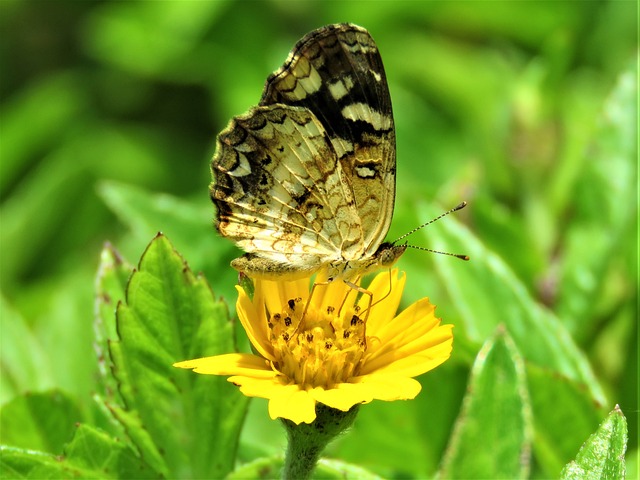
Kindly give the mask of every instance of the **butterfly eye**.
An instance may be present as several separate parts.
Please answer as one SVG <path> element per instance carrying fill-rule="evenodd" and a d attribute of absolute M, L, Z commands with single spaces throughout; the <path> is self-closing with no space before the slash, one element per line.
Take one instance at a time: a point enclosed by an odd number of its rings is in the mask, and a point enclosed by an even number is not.
<path fill-rule="evenodd" d="M 399 258 L 403 254 L 407 247 L 406 245 L 395 245 L 386 242 L 381 245 L 377 252 L 378 264 L 381 267 L 387 268 L 392 266 Z"/>

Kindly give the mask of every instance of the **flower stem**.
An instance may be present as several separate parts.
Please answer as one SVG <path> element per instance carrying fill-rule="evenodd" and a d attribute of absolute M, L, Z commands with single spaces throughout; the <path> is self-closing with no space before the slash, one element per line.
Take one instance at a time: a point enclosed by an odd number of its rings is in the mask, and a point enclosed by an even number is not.
<path fill-rule="evenodd" d="M 318 403 L 316 407 L 316 419 L 310 424 L 303 424 L 297 425 L 289 420 L 282 419 L 288 436 L 288 444 L 282 476 L 283 480 L 304 480 L 311 477 L 321 453 L 328 444 L 332 440 L 351 426 L 357 414 L 358 408 L 357 404 L 346 412 L 328 407 Z"/>

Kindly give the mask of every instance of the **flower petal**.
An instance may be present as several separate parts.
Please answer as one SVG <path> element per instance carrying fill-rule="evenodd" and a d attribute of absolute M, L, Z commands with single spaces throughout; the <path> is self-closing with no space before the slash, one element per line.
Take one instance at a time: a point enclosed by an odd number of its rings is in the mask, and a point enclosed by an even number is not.
<path fill-rule="evenodd" d="M 254 304 L 260 305 L 262 303 L 266 304 L 266 308 L 270 313 L 281 312 L 287 304 L 290 299 L 299 297 L 304 298 L 308 297 L 309 287 L 309 277 L 291 281 L 271 280 L 255 280 L 254 282 L 256 295 L 254 295 Z"/>
<path fill-rule="evenodd" d="M 251 342 L 258 354 L 233 354 L 208 357 L 176 363 L 176 367 L 193 369 L 197 373 L 230 375 L 229 381 L 239 386 L 244 395 L 268 399 L 270 418 L 286 418 L 297 424 L 314 421 L 316 401 L 346 412 L 355 405 L 377 399 L 389 401 L 414 398 L 422 387 L 413 377 L 421 374 L 444 362 L 450 356 L 452 345 L 451 325 L 440 325 L 440 319 L 435 316 L 435 308 L 426 298 L 418 301 L 394 318 L 406 281 L 405 275 L 394 269 L 376 275 L 368 288 L 371 295 L 363 295 L 357 278 L 350 282 L 337 280 L 332 282 L 326 282 L 326 272 L 319 272 L 313 287 L 309 291 L 310 277 L 292 281 L 254 280 L 255 289 L 252 300 L 243 289 L 238 287 L 237 312 Z M 344 320 L 343 316 L 359 310 L 353 306 L 356 302 L 360 308 L 359 316 L 367 321 L 366 329 L 354 330 L 345 336 L 330 324 L 328 342 L 319 334 L 322 352 L 331 352 L 339 360 L 323 359 L 318 366 L 326 369 L 334 362 L 338 372 L 344 372 L 328 381 L 298 385 L 293 379 L 317 377 L 313 375 L 299 377 L 298 367 L 312 368 L 305 363 L 307 357 L 288 344 L 274 344 L 268 316 L 292 308 L 290 301 L 297 298 L 306 299 L 305 308 L 317 309 L 318 320 Z M 344 366 L 344 351 L 354 347 L 359 350 L 351 369 Z M 334 344 L 331 340 L 333 333 L 352 342 Z M 307 343 L 314 339 L 313 335 L 302 337 Z M 277 340 L 290 340 L 278 335 Z M 282 366 L 276 371 L 274 364 Z M 331 317 L 334 311 L 339 318 Z"/>
<path fill-rule="evenodd" d="M 349 305 L 348 298 L 345 302 L 346 297 L 350 294 L 353 289 L 348 286 L 343 280 L 335 280 L 328 283 L 326 269 L 319 273 L 314 281 L 314 285 L 310 293 L 312 302 L 319 310 L 326 311 L 326 306 L 332 306 L 336 308 L 344 304 Z M 358 291 L 354 291 L 356 295 Z"/>
<path fill-rule="evenodd" d="M 264 398 L 269 400 L 269 414 L 272 419 L 281 418 L 286 418 L 298 424 L 303 422 L 310 423 L 315 419 L 315 400 L 305 391 L 300 389 L 299 385 L 291 384 L 286 384 L 287 380 L 283 377 L 279 375 L 269 378 L 259 378 L 243 376 L 234 376 L 227 379 L 229 381 L 240 387 L 240 391 L 246 396 Z"/>
<path fill-rule="evenodd" d="M 264 320 L 266 324 L 268 311 L 273 313 L 279 311 L 281 306 L 279 299 L 279 294 L 276 282 L 267 280 L 255 279 L 254 281 L 254 292 L 252 304 L 258 309 L 259 317 L 254 317 Z M 267 328 L 265 324 L 265 330 Z"/>
<path fill-rule="evenodd" d="M 307 391 L 299 389 L 298 385 L 287 385 L 277 390 L 278 395 L 271 398 L 269 404 L 269 413 L 271 418 L 275 419 L 280 417 L 288 419 L 297 424 L 303 423 L 310 423 L 314 421 L 316 417 L 315 408 L 316 401 Z"/>
<path fill-rule="evenodd" d="M 363 386 L 368 390 L 372 398 L 385 401 L 403 400 L 412 399 L 420 392 L 422 387 L 418 381 L 412 378 L 402 377 L 396 375 L 378 374 L 374 374 L 355 378 L 354 386 Z"/>
<path fill-rule="evenodd" d="M 411 378 L 379 374 L 358 377 L 354 378 L 352 383 L 342 383 L 331 389 L 325 390 L 317 387 L 309 392 L 316 400 L 330 407 L 345 411 L 357 404 L 368 403 L 375 399 L 387 401 L 412 399 L 420 392 L 421 386 L 419 382 Z"/>
<path fill-rule="evenodd" d="M 330 407 L 344 411 L 348 411 L 352 407 L 357 404 L 372 402 L 373 397 L 369 389 L 360 385 L 356 385 L 349 383 L 343 383 L 335 386 L 334 388 L 326 390 L 318 387 L 309 392 L 317 401 Z"/>
<path fill-rule="evenodd" d="M 453 325 L 442 325 L 415 341 L 404 345 L 400 345 L 394 349 L 386 349 L 374 358 L 368 360 L 361 372 L 362 374 L 382 373 L 413 377 L 424 373 L 436 367 L 449 358 L 452 350 L 453 337 L 451 331 Z"/>
<path fill-rule="evenodd" d="M 431 305 L 428 299 L 424 298 L 414 303 L 390 321 L 380 327 L 376 332 L 375 336 L 371 335 L 370 347 L 367 352 L 368 356 L 367 362 L 388 351 L 395 351 L 400 347 L 409 343 L 423 336 L 440 323 L 440 319 L 436 318 L 434 314 L 435 306 Z"/>
<path fill-rule="evenodd" d="M 378 371 L 394 372 L 411 376 L 416 376 L 437 366 L 449 357 L 451 351 L 452 341 L 451 325 L 440 326 L 440 319 L 434 316 L 435 307 L 425 298 L 413 304 L 385 326 L 381 327 L 376 338 L 370 340 L 370 345 L 361 374 L 368 374 Z"/>
<path fill-rule="evenodd" d="M 449 358 L 452 350 L 452 341 L 431 348 L 423 354 L 416 354 L 397 360 L 385 367 L 378 369 L 376 373 L 393 374 L 401 376 L 415 377 L 433 369 L 441 364 Z"/>
<path fill-rule="evenodd" d="M 412 340 L 423 335 L 441 322 L 435 315 L 435 306 L 430 303 L 428 298 L 423 298 L 414 303 L 407 308 L 390 321 L 383 325 L 376 331 L 376 335 L 379 339 L 381 344 L 395 347 L 397 343 L 407 343 Z"/>
<path fill-rule="evenodd" d="M 280 380 L 275 371 L 273 376 L 260 378 L 252 376 L 240 375 L 230 377 L 226 380 L 240 387 L 240 391 L 245 395 L 251 397 L 256 397 L 269 399 L 278 394 L 278 389 L 282 389 L 284 385 Z"/>
<path fill-rule="evenodd" d="M 378 274 L 367 288 L 373 295 L 373 300 L 374 304 L 369 315 L 367 322 L 367 334 L 373 336 L 379 336 L 379 331 L 390 322 L 397 310 L 401 300 L 406 280 L 406 276 L 403 271 L 399 277 L 397 268 L 392 270 Z M 365 309 L 368 305 L 369 299 L 363 295 L 359 303 Z"/>
<path fill-rule="evenodd" d="M 225 375 L 234 375 L 243 374 L 255 378 L 270 378 L 278 374 L 272 370 L 268 361 L 263 358 L 251 354 L 233 353 L 190 360 L 174 363 L 173 366 L 179 368 L 193 369 L 194 372 L 202 374 Z"/>
<path fill-rule="evenodd" d="M 238 293 L 238 299 L 236 303 L 236 311 L 239 319 L 251 343 L 259 354 L 272 361 L 275 361 L 272 344 L 269 340 L 266 314 L 264 310 L 264 302 L 256 302 L 256 296 L 261 294 L 255 291 L 253 303 L 242 287 L 236 286 Z"/>

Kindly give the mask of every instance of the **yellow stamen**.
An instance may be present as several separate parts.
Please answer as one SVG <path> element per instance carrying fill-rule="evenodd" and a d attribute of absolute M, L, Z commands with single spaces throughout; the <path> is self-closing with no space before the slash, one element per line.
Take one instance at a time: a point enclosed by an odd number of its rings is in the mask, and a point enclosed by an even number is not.
<path fill-rule="evenodd" d="M 359 370 L 362 358 L 366 350 L 366 333 L 365 322 L 358 314 L 359 307 L 355 306 L 349 308 L 344 312 L 340 312 L 340 306 L 326 305 L 321 309 L 316 305 L 307 303 L 301 298 L 289 299 L 282 312 L 270 312 L 268 324 L 275 359 L 274 368 L 295 383 L 306 388 L 322 387 L 328 389 L 357 375 Z"/>

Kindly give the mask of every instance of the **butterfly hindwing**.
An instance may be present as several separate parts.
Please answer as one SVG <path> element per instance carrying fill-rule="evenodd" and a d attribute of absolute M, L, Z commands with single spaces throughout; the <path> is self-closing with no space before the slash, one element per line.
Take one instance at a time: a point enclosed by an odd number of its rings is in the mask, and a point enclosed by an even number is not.
<path fill-rule="evenodd" d="M 214 172 L 217 179 L 211 190 L 212 197 L 218 208 L 218 229 L 225 236 L 232 239 L 245 251 L 283 263 L 301 265 L 311 263 L 315 266 L 334 258 L 340 254 L 340 249 L 361 242 L 361 231 L 351 191 L 325 132 L 315 117 L 306 109 L 275 105 L 270 107 L 257 107 L 244 116 L 236 117 L 219 137 Z"/>

